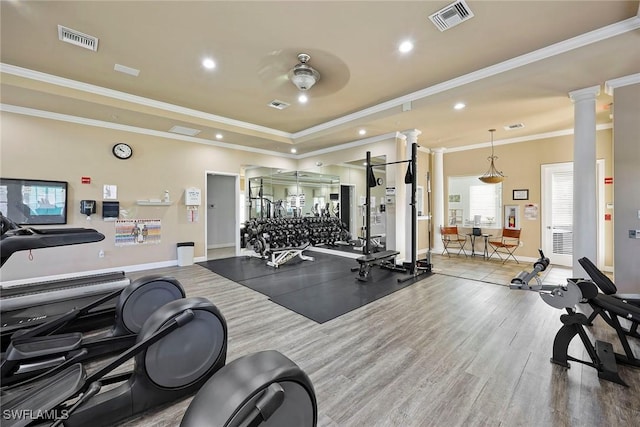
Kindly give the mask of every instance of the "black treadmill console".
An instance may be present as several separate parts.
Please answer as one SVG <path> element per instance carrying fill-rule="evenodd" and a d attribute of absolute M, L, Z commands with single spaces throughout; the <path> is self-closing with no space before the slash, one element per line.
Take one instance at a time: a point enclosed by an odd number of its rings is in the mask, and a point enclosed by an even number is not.
<path fill-rule="evenodd" d="M 12 228 L 12 221 L 2 215 L 2 234 L 0 237 L 0 267 L 6 262 L 13 253 L 20 251 L 42 248 L 80 244 L 96 242 L 104 240 L 105 236 L 94 229 L 82 228 L 62 228 L 36 229 L 29 227 L 18 227 Z"/>

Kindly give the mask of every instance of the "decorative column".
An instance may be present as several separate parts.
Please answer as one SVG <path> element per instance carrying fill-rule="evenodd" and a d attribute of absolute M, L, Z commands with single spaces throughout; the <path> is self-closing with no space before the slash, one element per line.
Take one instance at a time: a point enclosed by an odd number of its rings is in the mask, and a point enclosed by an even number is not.
<path fill-rule="evenodd" d="M 596 98 L 600 92 L 600 85 L 570 92 L 569 96 L 574 104 L 574 156 L 573 181 L 573 277 L 588 277 L 578 262 L 579 257 L 587 257 L 596 263 L 597 253 L 597 219 L 596 164 Z"/>
<path fill-rule="evenodd" d="M 434 253 L 439 253 L 443 250 L 440 232 L 440 226 L 446 225 L 444 211 L 444 183 L 443 154 L 446 148 L 432 148 L 431 151 L 433 154 L 433 170 L 431 174 L 432 198 L 431 197 L 432 205 L 431 207 L 432 217 L 431 223 L 433 228 L 433 247 Z"/>
<path fill-rule="evenodd" d="M 417 247 L 413 247 L 412 246 L 412 242 L 417 246 L 417 239 L 412 239 L 412 232 L 417 229 L 417 224 L 413 224 L 412 210 L 410 204 L 415 202 L 415 201 L 411 192 L 411 184 L 405 184 L 406 203 L 405 220 L 405 253 L 404 258 L 406 262 L 410 262 L 413 251 L 417 251 Z M 412 157 L 412 145 L 418 142 L 418 137 L 422 132 L 416 129 L 412 129 L 401 132 L 406 136 L 405 159 L 410 160 Z M 408 164 L 404 164 L 403 173 L 403 183 L 404 181 L 404 175 L 410 163 Z M 414 175 L 418 172 L 412 169 L 412 174 Z"/>

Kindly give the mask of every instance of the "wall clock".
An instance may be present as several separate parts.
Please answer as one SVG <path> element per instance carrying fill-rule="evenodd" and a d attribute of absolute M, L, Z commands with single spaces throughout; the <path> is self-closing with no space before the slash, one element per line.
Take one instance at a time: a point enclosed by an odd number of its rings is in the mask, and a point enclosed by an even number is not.
<path fill-rule="evenodd" d="M 132 156 L 133 152 L 131 146 L 125 143 L 118 143 L 113 146 L 112 151 L 115 157 L 119 159 L 128 159 Z"/>

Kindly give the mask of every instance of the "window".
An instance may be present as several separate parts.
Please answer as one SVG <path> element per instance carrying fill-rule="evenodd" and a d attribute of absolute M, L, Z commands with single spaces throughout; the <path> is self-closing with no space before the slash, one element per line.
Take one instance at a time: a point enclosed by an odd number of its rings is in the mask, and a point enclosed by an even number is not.
<path fill-rule="evenodd" d="M 480 182 L 476 176 L 468 176 L 466 177 L 449 177 L 448 184 L 448 211 L 450 214 L 448 220 L 448 225 L 459 225 L 469 227 L 478 226 L 488 228 L 502 228 L 502 183 L 494 184 L 487 184 Z"/>

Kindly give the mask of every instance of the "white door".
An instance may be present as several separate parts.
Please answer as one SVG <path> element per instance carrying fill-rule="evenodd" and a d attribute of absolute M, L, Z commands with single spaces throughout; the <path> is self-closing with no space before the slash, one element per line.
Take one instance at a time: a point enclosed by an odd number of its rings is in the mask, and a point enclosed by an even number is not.
<path fill-rule="evenodd" d="M 573 162 L 542 165 L 542 214 L 541 218 L 542 232 L 542 248 L 545 254 L 553 264 L 571 267 L 573 250 Z"/>

